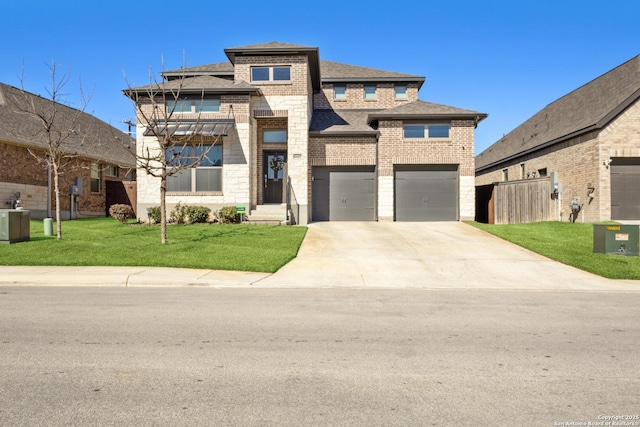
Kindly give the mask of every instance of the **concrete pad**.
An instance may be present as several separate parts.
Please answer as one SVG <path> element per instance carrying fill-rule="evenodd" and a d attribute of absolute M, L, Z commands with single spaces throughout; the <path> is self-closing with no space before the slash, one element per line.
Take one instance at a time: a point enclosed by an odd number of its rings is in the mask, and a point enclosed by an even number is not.
<path fill-rule="evenodd" d="M 458 222 L 387 223 L 383 222 L 324 222 L 311 224 L 297 258 L 272 275 L 254 284 L 260 287 L 344 287 L 456 289 L 575 290 L 640 292 L 640 282 L 609 280 L 556 262 L 498 238 L 466 224 Z"/>

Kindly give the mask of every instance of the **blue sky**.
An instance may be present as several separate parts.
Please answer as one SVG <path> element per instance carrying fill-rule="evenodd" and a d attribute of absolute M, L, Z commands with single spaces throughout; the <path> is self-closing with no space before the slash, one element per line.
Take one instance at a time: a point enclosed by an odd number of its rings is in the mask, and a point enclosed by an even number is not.
<path fill-rule="evenodd" d="M 480 152 L 546 105 L 640 53 L 640 2 L 636 0 L 536 0 L 462 0 L 456 1 L 408 0 L 355 2 L 331 0 L 317 2 L 296 0 L 219 2 L 214 0 L 181 2 L 134 0 L 89 1 L 51 0 L 0 0 L 2 9 L 0 79 L 3 83 L 19 86 L 23 61 L 25 66 L 24 83 L 26 90 L 42 94 L 51 80 L 46 64 L 55 59 L 60 71 L 72 77 L 65 90 L 68 104 L 78 106 L 81 87 L 92 96 L 87 111 L 121 129 L 127 129 L 121 120 L 133 116 L 132 103 L 120 93 L 127 86 L 124 75 L 136 85 L 148 84 L 150 67 L 156 73 L 161 70 L 163 57 L 166 69 L 180 68 L 185 57 L 187 66 L 226 61 L 223 48 L 276 41 L 319 47 L 321 59 L 426 76 L 426 81 L 419 94 L 422 100 L 475 110 L 490 114 L 476 129 L 476 153 Z"/>

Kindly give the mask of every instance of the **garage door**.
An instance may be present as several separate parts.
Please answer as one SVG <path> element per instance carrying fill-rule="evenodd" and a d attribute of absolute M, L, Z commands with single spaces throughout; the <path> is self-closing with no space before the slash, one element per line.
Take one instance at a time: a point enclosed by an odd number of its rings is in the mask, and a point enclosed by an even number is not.
<path fill-rule="evenodd" d="M 394 171 L 395 193 L 395 221 L 458 221 L 458 165 L 426 165 L 421 167 L 411 166 L 396 166 Z"/>
<path fill-rule="evenodd" d="M 313 171 L 312 194 L 313 206 L 312 221 L 375 221 L 375 198 L 376 191 L 374 166 L 369 167 L 315 167 Z"/>
<path fill-rule="evenodd" d="M 640 158 L 613 158 L 610 166 L 611 180 L 611 211 L 612 219 L 617 220 L 640 220 Z"/>

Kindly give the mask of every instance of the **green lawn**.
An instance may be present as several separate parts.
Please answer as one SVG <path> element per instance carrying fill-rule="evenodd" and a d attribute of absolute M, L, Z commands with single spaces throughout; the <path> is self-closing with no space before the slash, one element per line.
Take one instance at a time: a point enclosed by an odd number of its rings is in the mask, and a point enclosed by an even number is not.
<path fill-rule="evenodd" d="M 599 253 L 593 253 L 593 224 L 561 222 L 545 222 L 525 224 L 491 225 L 474 222 L 467 222 L 471 225 L 511 242 L 552 259 L 607 278 L 640 280 L 640 258 L 636 256 L 607 255 Z"/>
<path fill-rule="evenodd" d="M 0 244 L 0 265 L 110 266 L 143 266 L 176 267 L 265 272 L 274 272 L 295 257 L 306 233 L 306 227 L 201 224 L 187 225 L 171 225 L 167 227 L 168 244 L 160 245 L 160 227 L 135 224 L 122 225 L 112 217 L 63 221 L 63 239 L 59 240 L 54 237 L 44 237 L 43 221 L 31 220 L 31 241 L 12 244 Z"/>

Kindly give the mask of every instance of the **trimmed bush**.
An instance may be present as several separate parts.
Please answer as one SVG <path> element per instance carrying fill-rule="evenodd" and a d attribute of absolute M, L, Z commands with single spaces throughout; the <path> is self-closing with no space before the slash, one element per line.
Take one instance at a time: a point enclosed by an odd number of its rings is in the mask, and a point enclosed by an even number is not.
<path fill-rule="evenodd" d="M 187 211 L 189 207 L 178 202 L 175 207 L 170 214 L 170 221 L 179 224 L 187 224 Z"/>
<path fill-rule="evenodd" d="M 211 212 L 210 208 L 203 206 L 184 206 L 187 219 L 190 224 L 201 223 L 206 223 L 209 221 L 209 217 Z"/>
<path fill-rule="evenodd" d="M 218 216 L 221 223 L 226 224 L 240 223 L 240 217 L 235 206 L 226 206 L 221 209 Z"/>
<path fill-rule="evenodd" d="M 159 206 L 154 206 L 156 207 L 151 207 L 147 208 L 147 212 L 151 215 L 151 220 L 155 223 L 160 223 L 161 221 L 161 210 Z"/>
<path fill-rule="evenodd" d="M 116 219 L 121 223 L 126 224 L 129 219 L 135 218 L 134 211 L 130 205 L 120 204 L 115 204 L 110 206 L 109 211 L 110 216 Z"/>

